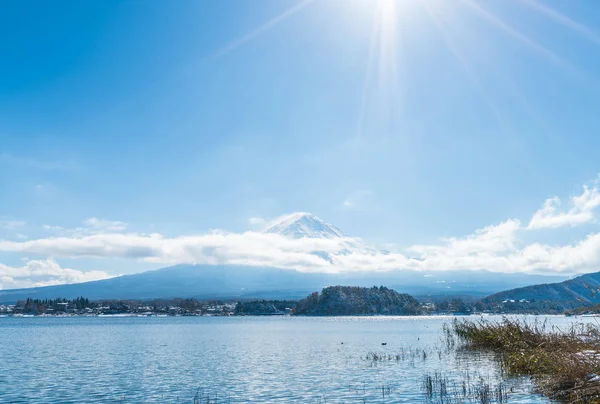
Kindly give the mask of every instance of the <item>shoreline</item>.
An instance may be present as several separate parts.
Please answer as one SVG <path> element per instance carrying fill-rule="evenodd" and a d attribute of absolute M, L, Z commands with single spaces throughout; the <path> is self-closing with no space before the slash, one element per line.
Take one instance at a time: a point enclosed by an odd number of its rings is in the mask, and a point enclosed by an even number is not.
<path fill-rule="evenodd" d="M 485 313 L 463 314 L 458 315 L 449 313 L 413 315 L 300 315 L 278 314 L 251 314 L 237 315 L 191 314 L 183 315 L 155 314 L 149 315 L 145 314 L 125 313 L 120 314 L 43 314 L 39 315 L 27 314 L 0 314 L 0 318 L 104 318 L 172 318 L 195 317 L 217 317 L 221 318 L 226 317 L 280 317 L 303 318 L 438 318 L 442 317 L 451 318 L 472 318 L 495 317 L 518 316 L 545 317 L 572 317 L 573 319 L 582 318 L 591 318 L 600 317 L 600 314 L 573 315 L 534 313 Z"/>

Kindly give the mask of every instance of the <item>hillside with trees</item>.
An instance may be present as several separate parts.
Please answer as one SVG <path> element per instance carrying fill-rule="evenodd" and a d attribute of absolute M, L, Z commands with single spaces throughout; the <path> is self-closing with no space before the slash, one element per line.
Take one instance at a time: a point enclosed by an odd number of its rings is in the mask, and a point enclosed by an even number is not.
<path fill-rule="evenodd" d="M 423 313 L 420 303 L 414 298 L 407 294 L 402 294 L 382 286 L 369 288 L 359 287 L 334 286 L 325 288 L 320 293 L 316 292 L 298 302 L 291 312 L 292 315 L 317 316 L 376 315 L 418 315 Z"/>
<path fill-rule="evenodd" d="M 234 313 L 236 315 L 280 315 L 289 314 L 290 310 L 296 305 L 297 301 L 275 300 L 256 300 L 254 301 L 239 301 L 236 305 Z"/>
<path fill-rule="evenodd" d="M 560 283 L 541 284 L 509 290 L 494 294 L 481 300 L 485 304 L 494 304 L 511 302 L 529 302 L 531 306 L 535 306 L 540 311 L 545 312 L 548 307 L 559 306 L 564 309 L 570 309 L 579 307 L 592 305 L 600 303 L 600 272 L 583 275 Z"/>

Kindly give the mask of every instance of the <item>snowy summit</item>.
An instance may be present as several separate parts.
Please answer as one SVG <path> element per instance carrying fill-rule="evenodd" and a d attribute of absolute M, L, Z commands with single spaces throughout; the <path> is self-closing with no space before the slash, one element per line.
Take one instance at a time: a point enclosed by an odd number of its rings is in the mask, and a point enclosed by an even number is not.
<path fill-rule="evenodd" d="M 326 239 L 345 238 L 347 237 L 341 230 L 334 226 L 325 222 L 316 216 L 306 212 L 297 212 L 291 214 L 279 217 L 269 224 L 264 231 L 266 233 L 276 234 L 296 239 L 305 238 L 315 238 Z"/>
<path fill-rule="evenodd" d="M 336 255 L 347 255 L 353 253 L 372 255 L 379 254 L 388 254 L 388 252 L 374 248 L 365 244 L 359 239 L 348 237 L 343 231 L 331 224 L 325 222 L 316 216 L 306 212 L 298 212 L 282 216 L 269 223 L 263 233 L 276 234 L 286 237 L 296 239 L 323 239 L 334 240 L 339 239 L 339 244 L 340 249 L 335 252 L 314 251 L 314 253 L 324 259 L 331 260 L 331 254 Z"/>

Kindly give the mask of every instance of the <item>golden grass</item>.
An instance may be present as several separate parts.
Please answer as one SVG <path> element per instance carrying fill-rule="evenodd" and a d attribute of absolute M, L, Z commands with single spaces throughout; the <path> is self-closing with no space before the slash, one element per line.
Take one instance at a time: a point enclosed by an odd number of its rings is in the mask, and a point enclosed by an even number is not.
<path fill-rule="evenodd" d="M 574 325 L 565 330 L 550 326 L 545 322 L 528 323 L 524 321 L 506 318 L 498 322 L 482 320 L 477 321 L 455 320 L 450 331 L 470 348 L 492 350 L 498 353 L 498 358 L 503 370 L 512 375 L 525 375 L 533 377 L 541 393 L 558 400 L 576 403 L 600 403 L 600 376 L 595 377 L 600 373 L 600 329 L 593 325 Z"/>

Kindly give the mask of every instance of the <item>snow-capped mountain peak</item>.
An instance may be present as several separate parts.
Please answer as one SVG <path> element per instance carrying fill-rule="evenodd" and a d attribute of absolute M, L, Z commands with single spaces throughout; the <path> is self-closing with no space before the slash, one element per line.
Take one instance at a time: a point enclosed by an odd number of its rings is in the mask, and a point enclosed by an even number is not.
<path fill-rule="evenodd" d="M 372 255 L 379 254 L 386 254 L 388 252 L 371 247 L 365 244 L 359 239 L 351 238 L 346 235 L 338 228 L 307 212 L 298 212 L 282 216 L 269 223 L 263 232 L 282 236 L 299 240 L 302 239 L 319 239 L 334 240 L 338 241 L 336 251 L 314 251 L 313 253 L 326 260 L 331 260 L 333 255 L 347 255 L 352 253 L 356 253 Z"/>
<path fill-rule="evenodd" d="M 334 226 L 325 222 L 319 218 L 307 212 L 297 212 L 291 214 L 282 216 L 269 223 L 264 231 L 266 233 L 277 234 L 295 239 L 306 238 L 319 238 L 323 239 L 346 238 L 346 236 L 341 230 Z"/>

